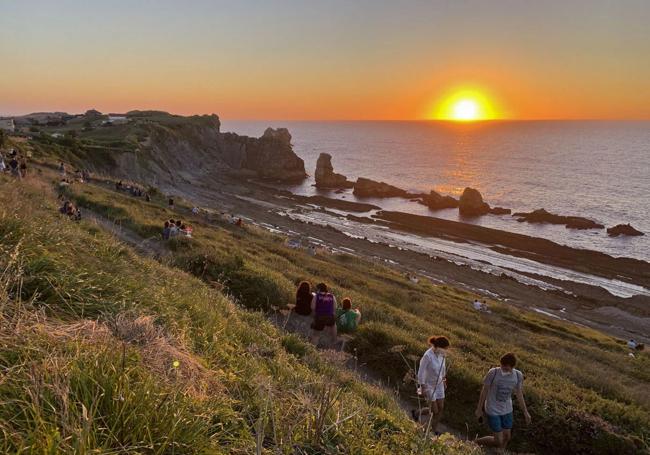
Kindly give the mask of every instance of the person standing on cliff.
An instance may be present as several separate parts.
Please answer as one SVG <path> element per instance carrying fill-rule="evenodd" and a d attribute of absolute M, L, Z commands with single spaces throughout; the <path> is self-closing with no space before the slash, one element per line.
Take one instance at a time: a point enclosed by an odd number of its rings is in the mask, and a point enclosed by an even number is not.
<path fill-rule="evenodd" d="M 526 424 L 531 424 L 531 417 L 527 409 L 523 394 L 523 376 L 522 372 L 514 368 L 517 362 L 515 354 L 507 353 L 500 358 L 500 367 L 490 368 L 483 381 L 483 385 L 475 414 L 481 422 L 485 413 L 488 425 L 494 435 L 478 438 L 475 442 L 480 445 L 495 447 L 498 453 L 502 453 L 510 440 L 513 426 L 513 407 L 512 398 L 513 390 L 524 415 Z"/>

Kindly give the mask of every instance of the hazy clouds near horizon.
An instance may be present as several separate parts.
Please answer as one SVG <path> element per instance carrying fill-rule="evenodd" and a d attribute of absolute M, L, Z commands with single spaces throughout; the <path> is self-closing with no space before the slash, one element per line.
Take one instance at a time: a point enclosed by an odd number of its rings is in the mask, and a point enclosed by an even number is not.
<path fill-rule="evenodd" d="M 357 119 L 406 119 L 426 117 L 440 96 L 457 87 L 472 86 L 486 93 L 506 116 L 518 118 L 650 118 L 650 2 L 642 0 L 610 1 L 375 1 L 131 1 L 5 1 L 0 8 L 0 54 L 3 70 L 0 79 L 0 114 L 15 114 L 41 110 L 82 111 L 93 106 L 103 111 L 123 111 L 135 108 L 158 108 L 180 113 L 218 113 L 226 118 Z"/>

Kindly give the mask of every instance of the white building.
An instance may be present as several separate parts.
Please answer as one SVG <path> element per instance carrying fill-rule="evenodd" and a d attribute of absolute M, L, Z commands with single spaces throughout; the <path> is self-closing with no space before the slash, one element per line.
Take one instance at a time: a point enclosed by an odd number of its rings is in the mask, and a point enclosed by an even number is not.
<path fill-rule="evenodd" d="M 115 125 L 120 124 L 124 124 L 128 122 L 128 120 L 126 116 L 121 115 L 109 114 L 108 119 L 103 122 L 104 123 L 110 123 Z"/>
<path fill-rule="evenodd" d="M 15 126 L 13 118 L 10 118 L 6 119 L 0 119 L 0 129 L 3 130 L 13 132 L 15 131 Z"/>

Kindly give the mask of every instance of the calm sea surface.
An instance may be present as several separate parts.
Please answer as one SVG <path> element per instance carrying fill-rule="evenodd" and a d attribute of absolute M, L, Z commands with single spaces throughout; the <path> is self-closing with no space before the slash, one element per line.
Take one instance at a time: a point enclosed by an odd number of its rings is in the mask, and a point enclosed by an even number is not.
<path fill-rule="evenodd" d="M 335 171 L 354 179 L 361 176 L 384 181 L 408 190 L 426 192 L 433 189 L 441 193 L 458 196 L 467 185 L 479 189 L 488 203 L 522 212 L 544 207 L 553 213 L 588 217 L 610 226 L 628 222 L 648 235 L 634 238 L 609 238 L 604 230 L 576 231 L 559 226 L 518 223 L 512 217 L 489 215 L 472 220 L 460 219 L 457 210 L 430 211 L 427 207 L 401 199 L 367 200 L 384 208 L 462 221 L 550 239 L 563 244 L 602 251 L 615 256 L 626 256 L 650 260 L 650 122 L 564 121 L 491 122 L 475 124 L 451 124 L 439 122 L 289 122 L 267 121 L 222 121 L 222 130 L 253 136 L 260 136 L 266 127 L 287 127 L 292 134 L 295 153 L 304 159 L 308 173 L 313 174 L 318 155 L 322 152 L 330 153 Z M 287 188 L 299 194 L 317 194 L 312 177 L 301 185 Z M 339 195 L 329 192 L 319 193 L 355 201 L 351 193 Z"/>

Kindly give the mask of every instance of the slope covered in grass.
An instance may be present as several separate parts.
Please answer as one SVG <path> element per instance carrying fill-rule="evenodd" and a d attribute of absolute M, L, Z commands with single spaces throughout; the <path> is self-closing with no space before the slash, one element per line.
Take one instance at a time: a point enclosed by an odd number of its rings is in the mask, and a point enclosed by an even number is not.
<path fill-rule="evenodd" d="M 242 310 L 223 294 L 182 270 L 142 257 L 90 221 L 73 222 L 57 213 L 57 204 L 50 185 L 34 178 L 19 183 L 0 175 L 0 404 L 0 453 L 305 453 L 470 453 L 474 447 L 452 439 L 427 442 L 389 396 L 377 388 L 361 383 L 336 364 L 336 358 L 324 358 L 300 338 L 280 332 L 259 313 Z"/>
<path fill-rule="evenodd" d="M 184 212 L 181 216 L 195 227 L 195 238 L 174 240 L 160 247 L 172 250 L 171 263 L 211 283 L 219 283 L 249 308 L 267 310 L 272 306 L 283 306 L 291 302 L 296 281 L 306 279 L 313 283 L 326 281 L 338 297 L 348 296 L 364 310 L 364 322 L 349 345 L 371 369 L 400 387 L 404 396 L 412 395 L 413 385 L 410 381 L 415 360 L 426 348 L 426 336 L 445 333 L 451 340 L 453 348 L 444 421 L 459 429 L 467 428 L 470 435 L 487 430 L 475 422 L 473 414 L 483 374 L 505 352 L 513 350 L 520 358 L 520 367 L 526 376 L 526 394 L 534 424 L 527 428 L 522 425 L 523 419 L 517 409 L 513 448 L 550 453 L 642 453 L 648 451 L 650 420 L 650 362 L 645 354 L 631 360 L 622 341 L 592 330 L 521 311 L 502 302 L 490 302 L 492 314 L 476 313 L 469 303 L 475 296 L 461 290 L 424 281 L 415 285 L 396 271 L 372 262 L 346 255 L 315 256 L 285 247 L 281 238 L 252 227 L 240 229 L 216 219 L 211 225 Z M 88 185 L 73 188 L 73 195 L 80 204 L 106 216 L 143 237 L 157 237 L 162 220 L 179 215 L 160 204 L 143 202 L 101 187 Z"/>

